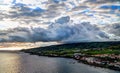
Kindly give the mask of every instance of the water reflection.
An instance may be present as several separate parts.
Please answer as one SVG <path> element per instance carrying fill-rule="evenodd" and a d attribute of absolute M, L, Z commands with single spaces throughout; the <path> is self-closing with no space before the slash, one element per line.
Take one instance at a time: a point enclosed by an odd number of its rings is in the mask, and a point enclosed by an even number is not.
<path fill-rule="evenodd" d="M 78 63 L 74 60 L 70 59 L 60 58 L 55 58 L 45 57 L 33 55 L 31 55 L 23 53 L 0 53 L 0 73 L 89 73 L 87 72 L 92 73 L 120 73 L 120 72 L 107 69 L 101 68 L 97 68 L 89 66 L 84 64 Z"/>
<path fill-rule="evenodd" d="M 0 53 L 0 73 L 19 73 L 21 69 L 20 57 L 19 54 L 7 53 Z"/>

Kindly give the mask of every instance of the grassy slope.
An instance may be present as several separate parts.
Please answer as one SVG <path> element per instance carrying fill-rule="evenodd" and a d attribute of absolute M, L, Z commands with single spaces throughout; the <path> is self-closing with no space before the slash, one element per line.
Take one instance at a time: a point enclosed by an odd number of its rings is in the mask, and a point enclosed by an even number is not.
<path fill-rule="evenodd" d="M 81 53 L 90 55 L 101 54 L 120 54 L 120 42 L 88 42 L 86 43 L 79 43 L 69 44 L 57 45 L 44 47 L 34 48 L 28 50 L 24 50 L 25 52 L 29 52 L 34 53 L 41 55 L 52 55 L 63 56 L 72 57 L 74 53 Z M 105 48 L 101 50 L 95 50 L 92 48 Z M 90 49 L 88 50 L 83 50 L 85 49 Z"/>

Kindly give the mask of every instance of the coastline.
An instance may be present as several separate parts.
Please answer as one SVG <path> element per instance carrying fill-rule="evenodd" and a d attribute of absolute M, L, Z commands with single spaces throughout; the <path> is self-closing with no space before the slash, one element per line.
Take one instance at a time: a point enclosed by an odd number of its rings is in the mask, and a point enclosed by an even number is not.
<path fill-rule="evenodd" d="M 74 59 L 81 63 L 86 64 L 92 66 L 98 67 L 105 68 L 113 70 L 120 71 L 120 68 L 113 66 L 108 66 L 107 64 L 107 66 L 103 64 L 90 63 L 85 60 L 81 60 L 74 57 L 67 56 L 63 56 L 53 55 L 42 55 L 38 53 L 33 52 L 29 52 L 23 51 L 21 52 L 28 53 L 31 55 L 46 56 L 49 57 L 54 57 L 58 58 L 56 57 L 61 58 L 67 58 Z"/>
<path fill-rule="evenodd" d="M 78 43 L 70 44 L 54 45 L 42 47 L 33 48 L 25 50 L 26 49 L 21 50 L 21 52 L 30 53 L 28 54 L 42 56 L 52 57 L 56 57 L 69 58 L 77 60 L 79 62 L 89 65 L 97 67 L 106 68 L 113 70 L 120 71 L 120 42 L 94 42 L 88 43 L 89 42 L 85 43 Z"/>

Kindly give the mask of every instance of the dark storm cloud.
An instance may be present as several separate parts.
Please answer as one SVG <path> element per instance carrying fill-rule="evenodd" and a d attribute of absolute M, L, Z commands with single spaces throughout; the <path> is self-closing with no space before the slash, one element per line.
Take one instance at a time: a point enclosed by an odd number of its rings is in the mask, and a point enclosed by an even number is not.
<path fill-rule="evenodd" d="M 109 28 L 108 32 L 112 34 L 114 34 L 118 36 L 120 36 L 120 23 L 116 23 L 111 25 L 106 26 L 106 29 Z"/>
<path fill-rule="evenodd" d="M 41 16 L 41 12 L 42 14 L 45 10 L 39 7 L 31 8 L 25 4 L 21 3 L 18 3 L 14 4 L 12 7 L 11 5 L 11 10 L 8 12 L 7 13 L 2 11 L 0 13 L 1 14 L 1 18 L 21 18 L 22 20 L 23 17 L 27 18 L 32 17 L 36 17 Z"/>
<path fill-rule="evenodd" d="M 0 38 L 0 42 L 7 42 L 9 41 L 3 38 Z"/>
<path fill-rule="evenodd" d="M 59 16 L 60 16 L 60 15 L 65 9 L 64 8 L 65 4 L 52 4 L 48 5 L 48 6 L 47 10 L 43 13 L 42 17 L 45 18 L 53 18 Z"/>
<path fill-rule="evenodd" d="M 44 13 L 44 10 L 38 7 L 37 7 L 33 9 L 24 4 L 20 3 L 17 3 L 10 8 L 14 10 L 15 11 L 12 11 L 8 12 L 10 13 L 10 17 L 14 18 L 15 17 L 19 17 L 17 18 L 22 17 L 30 17 L 35 16 L 33 17 L 38 16 L 40 16 L 43 11 Z"/>
<path fill-rule="evenodd" d="M 72 25 L 69 25 L 69 23 L 66 23 L 62 25 L 60 24 L 54 23 L 50 25 L 48 29 L 44 29 L 39 27 L 25 28 L 22 27 L 16 28 L 15 29 L 6 31 L 6 35 L 5 33 L 6 36 L 7 34 L 9 39 L 7 39 L 5 40 L 5 37 L 4 40 L 5 41 L 9 41 L 11 42 L 15 41 L 22 42 L 34 42 L 41 41 L 45 42 L 52 41 L 57 41 L 61 42 L 59 41 L 65 42 L 74 40 L 75 41 L 80 41 L 82 40 L 87 41 L 88 39 L 90 40 L 97 39 L 95 40 L 100 39 L 109 39 L 109 37 L 105 34 L 107 33 L 105 33 L 98 28 L 99 27 L 94 26 L 87 22 L 84 22 L 84 23 Z M 1 34 L 3 35 L 4 35 L 4 34 Z"/>
<path fill-rule="evenodd" d="M 99 36 L 103 38 L 108 38 L 109 40 L 109 36 L 103 32 L 101 32 L 100 31 Z"/>
<path fill-rule="evenodd" d="M 64 16 L 66 17 L 62 17 L 57 20 L 56 23 L 62 24 L 66 23 L 70 21 L 70 17 L 68 16 Z"/>
<path fill-rule="evenodd" d="M 35 38 L 34 40 L 39 41 L 37 40 L 42 41 L 63 41 L 64 43 L 64 40 L 69 41 L 71 41 L 68 39 L 72 38 L 70 39 L 76 41 L 80 40 L 78 41 L 82 40 L 81 39 L 86 41 L 87 39 L 91 40 L 95 39 L 99 39 L 100 36 L 100 38 L 105 39 L 109 39 L 109 37 L 105 34 L 107 33 L 105 33 L 98 28 L 99 27 L 94 26 L 87 22 L 84 22 L 84 23 L 72 25 L 69 25 L 69 23 L 61 25 L 62 24 L 54 24 L 50 25 L 48 29 L 47 30 L 39 28 L 35 28 L 31 31 L 35 32 L 33 33 Z M 79 36 L 79 39 L 74 39 L 77 38 L 78 38 Z M 97 37 L 98 35 L 99 37 Z"/>
<path fill-rule="evenodd" d="M 9 41 L 12 42 L 17 42 L 15 41 L 20 42 L 24 42 L 22 41 L 27 42 L 25 38 L 20 36 L 14 36 L 16 35 L 12 36 L 9 36 Z"/>
<path fill-rule="evenodd" d="M 87 6 L 81 5 L 83 6 L 79 6 L 72 9 L 75 11 L 79 11 L 78 10 L 90 8 Z"/>

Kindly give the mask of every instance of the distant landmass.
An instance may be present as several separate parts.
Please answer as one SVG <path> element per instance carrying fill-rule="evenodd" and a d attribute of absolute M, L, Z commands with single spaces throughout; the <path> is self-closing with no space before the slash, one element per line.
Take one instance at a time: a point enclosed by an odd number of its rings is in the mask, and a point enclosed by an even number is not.
<path fill-rule="evenodd" d="M 67 49 L 87 49 L 100 48 L 107 48 L 111 46 L 115 46 L 120 45 L 120 41 L 116 41 L 114 42 L 89 42 L 75 43 L 63 44 L 57 45 L 53 45 L 44 47 L 40 47 L 28 49 L 27 50 L 41 51 L 44 50 L 54 50 Z"/>
<path fill-rule="evenodd" d="M 107 68 L 120 71 L 120 41 L 116 41 L 118 42 L 91 42 L 75 43 L 67 44 L 55 45 L 43 47 L 33 48 L 25 50 L 21 50 L 21 51 L 32 54 L 42 56 L 56 57 L 60 57 L 71 58 L 78 60 L 80 62 L 91 65 L 96 66 Z"/>

